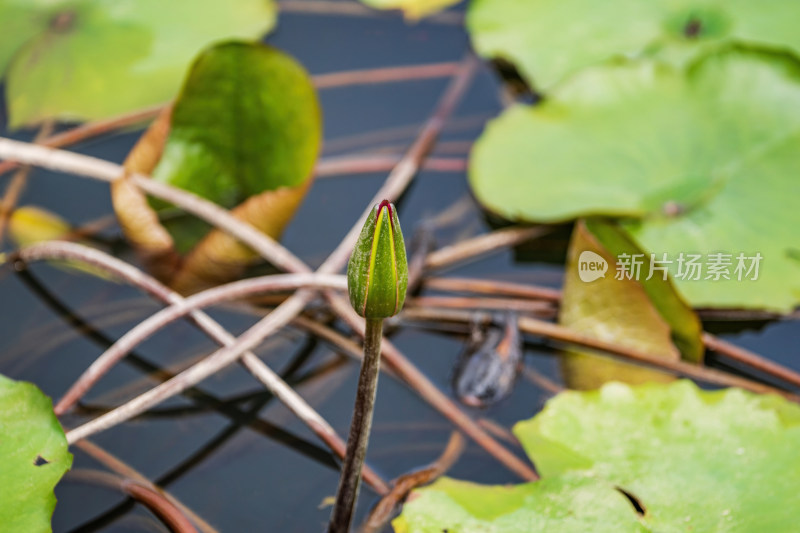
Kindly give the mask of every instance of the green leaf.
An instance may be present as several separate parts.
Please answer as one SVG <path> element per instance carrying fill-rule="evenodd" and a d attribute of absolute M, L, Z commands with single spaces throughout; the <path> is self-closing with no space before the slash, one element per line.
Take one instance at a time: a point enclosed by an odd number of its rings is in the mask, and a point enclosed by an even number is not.
<path fill-rule="evenodd" d="M 647 385 L 635 387 L 617 383 L 609 384 L 598 391 L 561 394 L 549 402 L 544 410 L 532 420 L 517 424 L 514 430 L 528 454 L 535 458 L 538 469 L 545 479 L 578 469 L 618 486 L 638 499 L 646 511 L 642 521 L 653 531 L 756 532 L 768 531 L 778 533 L 795 531 L 800 514 L 797 491 L 800 480 L 800 461 L 796 452 L 800 444 L 800 407 L 775 397 L 763 397 L 738 389 L 710 392 L 701 391 L 689 381 L 679 381 L 669 385 Z"/>
<path fill-rule="evenodd" d="M 550 0 L 530 1 L 508 0 L 474 0 L 468 9 L 467 24 L 475 50 L 484 57 L 499 57 L 515 63 L 524 77 L 541 90 L 547 90 L 570 75 L 613 58 L 632 57 L 653 53 L 680 64 L 720 44 L 734 42 L 757 44 L 800 53 L 800 35 L 794 22 L 800 18 L 800 4 L 791 0 L 772 2 L 769 9 L 747 0 L 691 0 L 676 2 L 669 0 L 616 0 L 600 3 L 589 0 Z"/>
<path fill-rule="evenodd" d="M 642 261 L 641 274 L 630 279 L 620 272 L 621 263 L 616 260 L 623 254 L 633 256 L 641 252 L 616 225 L 600 220 L 590 220 L 577 222 L 569 247 L 559 319 L 561 324 L 583 335 L 635 349 L 653 356 L 675 361 L 682 358 L 698 363 L 702 358 L 703 350 L 700 323 L 696 316 L 675 292 L 669 280 L 665 280 L 662 273 L 654 268 L 650 278 L 650 261 L 646 258 Z M 562 359 L 565 382 L 572 389 L 593 389 L 608 381 L 614 380 L 637 384 L 652 381 L 670 381 L 674 378 L 669 374 L 595 354 L 571 350 Z M 602 265 L 606 271 L 597 270 Z"/>
<path fill-rule="evenodd" d="M 485 486 L 443 478 L 427 488 L 415 490 L 393 525 L 398 533 L 423 533 L 445 531 L 452 533 L 499 532 L 658 532 L 793 533 L 800 518 L 797 489 L 800 479 L 800 407 L 776 396 L 761 396 L 737 389 L 707 392 L 684 380 L 666 384 L 631 386 L 614 382 L 592 392 L 564 392 L 553 398 L 535 418 L 515 425 L 514 432 L 542 475 L 541 481 L 513 486 Z M 634 498 L 644 511 L 640 515 L 622 491 Z"/>
<path fill-rule="evenodd" d="M 212 47 L 200 55 L 194 63 L 172 113 L 170 132 L 161 158 L 153 173 L 154 179 L 188 190 L 228 208 L 234 207 L 250 197 L 269 190 L 303 185 L 311 175 L 320 144 L 320 113 L 315 90 L 309 76 L 299 63 L 289 56 L 267 45 L 232 42 Z"/>
<path fill-rule="evenodd" d="M 189 61 L 204 47 L 217 40 L 228 38 L 257 38 L 273 27 L 275 22 L 275 6 L 271 0 L 207 0 L 201 3 L 184 0 L 161 1 L 157 0 L 0 0 L 0 19 L 15 21 L 0 38 L 0 69 L 5 75 L 10 127 L 17 127 L 49 118 L 68 119 L 98 119 L 165 102 L 174 98 Z"/>
<path fill-rule="evenodd" d="M 409 20 L 418 20 L 422 18 L 436 13 L 460 2 L 462 0 L 360 0 L 365 4 L 373 8 L 382 10 L 401 9 Z"/>
<path fill-rule="evenodd" d="M 452 533 L 500 532 L 505 533 L 587 533 L 622 533 L 647 531 L 637 520 L 628 501 L 608 483 L 578 474 L 571 475 L 514 486 L 488 486 L 445 478 L 439 480 L 427 488 L 417 491 L 403 509 L 403 514 L 391 523 L 397 533 L 426 533 L 446 531 Z"/>
<path fill-rule="evenodd" d="M 53 489 L 64 473 L 71 467 L 72 459 L 63 430 L 53 412 L 51 400 L 30 383 L 16 382 L 0 375 L 0 523 L 3 531 L 16 532 L 39 532 L 51 530 L 50 521 L 56 502 Z"/>
<path fill-rule="evenodd" d="M 269 46 L 254 43 L 228 42 L 216 45 L 203 52 L 194 63 L 171 113 L 162 115 L 142 138 L 125 162 L 128 170 L 151 174 L 152 178 L 190 191 L 232 210 L 233 214 L 273 237 L 278 238 L 310 186 L 321 139 L 321 113 L 315 90 L 309 75 L 293 58 Z M 251 250 L 221 231 L 209 231 L 207 225 L 183 218 L 167 225 L 161 223 L 138 190 L 119 180 L 111 188 L 115 209 L 129 240 L 156 263 L 173 265 L 180 260 L 169 258 L 176 252 L 188 253 L 172 279 L 174 287 L 187 292 L 228 279 L 256 257 Z"/>
<path fill-rule="evenodd" d="M 66 238 L 73 230 L 70 224 L 58 215 L 45 209 L 35 206 L 21 206 L 13 210 L 9 220 L 9 234 L 19 247 L 47 241 Z"/>
<path fill-rule="evenodd" d="M 672 260 L 670 271 L 681 294 L 694 306 L 761 307 L 786 311 L 800 301 L 800 272 L 794 228 L 800 225 L 800 212 L 786 199 L 800 196 L 800 151 L 794 149 L 800 141 L 800 65 L 792 56 L 735 48 L 708 56 L 685 71 L 643 61 L 621 62 L 588 70 L 575 77 L 541 105 L 531 108 L 516 105 L 490 124 L 472 152 L 469 177 L 475 195 L 487 208 L 513 220 L 552 222 L 596 214 L 629 217 L 625 227 L 643 250 Z M 718 252 L 731 253 L 730 280 L 700 279 L 679 279 L 679 254 L 709 254 Z M 752 257 L 759 252 L 763 258 L 758 279 L 736 279 L 737 254 Z"/>

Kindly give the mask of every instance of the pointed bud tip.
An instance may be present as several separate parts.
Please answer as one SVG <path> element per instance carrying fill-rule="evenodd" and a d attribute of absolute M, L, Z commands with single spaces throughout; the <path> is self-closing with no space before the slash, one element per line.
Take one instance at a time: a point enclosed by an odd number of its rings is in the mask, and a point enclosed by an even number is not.
<path fill-rule="evenodd" d="M 392 214 L 392 208 L 393 206 L 389 200 L 385 199 L 380 202 L 380 203 L 377 208 L 376 213 L 376 219 L 379 217 L 383 208 L 387 208 L 389 217 L 391 218 Z"/>

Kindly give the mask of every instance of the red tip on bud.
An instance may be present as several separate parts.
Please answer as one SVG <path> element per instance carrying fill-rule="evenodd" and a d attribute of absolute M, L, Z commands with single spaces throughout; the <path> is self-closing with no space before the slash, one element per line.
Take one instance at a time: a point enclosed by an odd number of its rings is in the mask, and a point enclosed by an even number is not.
<path fill-rule="evenodd" d="M 376 212 L 376 219 L 379 217 L 381 212 L 383 208 L 387 208 L 388 210 L 388 215 L 390 219 L 392 216 L 392 205 L 388 200 L 384 199 L 385 200 L 381 201 Z"/>

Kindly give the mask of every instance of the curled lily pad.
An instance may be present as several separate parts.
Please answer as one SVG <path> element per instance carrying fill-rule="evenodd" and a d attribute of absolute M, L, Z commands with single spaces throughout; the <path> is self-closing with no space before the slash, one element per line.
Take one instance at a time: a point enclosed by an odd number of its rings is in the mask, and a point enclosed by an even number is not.
<path fill-rule="evenodd" d="M 232 210 L 233 214 L 277 239 L 310 186 L 321 137 L 320 107 L 310 77 L 294 59 L 271 47 L 257 43 L 228 42 L 211 47 L 198 57 L 174 106 L 155 121 L 128 157 L 125 166 L 128 171 L 152 174 L 152 178 L 190 191 Z M 112 191 L 114 206 L 127 237 L 145 257 L 158 275 L 183 292 L 188 292 L 229 279 L 256 258 L 254 252 L 228 235 L 188 217 L 173 218 L 165 222 L 164 216 L 169 217 L 169 206 L 158 204 L 151 206 L 143 194 L 123 178 L 114 183 Z"/>
<path fill-rule="evenodd" d="M 272 0 L 207 0 L 201 3 L 185 0 L 160 1 L 156 0 L 0 0 L 0 20 L 9 21 L 0 37 L 0 72 L 4 73 L 10 126 L 15 127 L 49 118 L 70 119 L 97 119 L 164 102 L 174 98 L 189 62 L 203 48 L 215 41 L 227 38 L 257 38 L 275 26 L 276 9 Z"/>
<path fill-rule="evenodd" d="M 642 260 L 637 272 L 631 272 L 630 265 L 621 264 L 617 259 L 639 254 L 640 250 L 616 224 L 601 220 L 589 220 L 576 222 L 569 248 L 559 320 L 562 325 L 587 336 L 633 348 L 653 356 L 673 360 L 685 359 L 699 363 L 703 353 L 700 322 L 695 314 L 677 294 L 666 274 L 641 253 Z M 612 380 L 644 384 L 649 381 L 672 381 L 672 375 L 595 354 L 571 350 L 562 359 L 565 381 L 572 389 L 592 389 Z"/>
<path fill-rule="evenodd" d="M 669 0 L 616 0 L 600 3 L 589 0 L 475 0 L 470 3 L 467 24 L 475 49 L 483 56 L 501 58 L 515 63 L 528 82 L 545 91 L 576 72 L 618 57 L 640 57 L 644 55 L 657 55 L 679 65 L 723 43 L 738 42 L 763 45 L 800 54 L 800 35 L 794 22 L 800 17 L 800 4 L 791 0 L 771 2 L 769 9 L 747 0 L 689 0 L 677 2 Z"/>
<path fill-rule="evenodd" d="M 51 530 L 50 521 L 56 502 L 53 489 L 63 475 L 71 467 L 72 459 L 63 430 L 53 412 L 51 400 L 31 383 L 17 382 L 0 375 L 0 526 L 3 531 L 16 532 L 42 532 Z"/>
<path fill-rule="evenodd" d="M 789 199 L 800 196 L 800 152 L 794 148 L 800 140 L 800 63 L 791 55 L 735 47 L 709 55 L 686 69 L 672 68 L 648 61 L 624 61 L 586 70 L 536 107 L 514 106 L 489 125 L 472 152 L 469 177 L 475 196 L 489 209 L 509 219 L 548 223 L 596 214 L 626 217 L 624 227 L 645 252 L 667 257 L 670 272 L 680 293 L 694 306 L 750 307 L 786 310 L 800 302 L 800 266 L 794 229 L 800 224 L 800 213 Z M 703 263 L 710 264 L 718 252 L 729 262 L 722 276 L 706 270 L 688 277 L 680 259 L 699 254 Z"/>

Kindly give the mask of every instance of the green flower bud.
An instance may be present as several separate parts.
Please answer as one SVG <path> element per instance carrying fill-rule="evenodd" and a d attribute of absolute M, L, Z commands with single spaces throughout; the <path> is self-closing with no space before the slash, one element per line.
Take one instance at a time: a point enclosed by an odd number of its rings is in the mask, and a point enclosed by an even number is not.
<path fill-rule="evenodd" d="M 394 205 L 384 199 L 380 204 L 375 206 L 369 214 L 350 258 L 347 275 L 349 293 L 351 304 L 358 314 L 369 319 L 380 319 L 393 316 L 400 311 L 404 303 L 408 281 L 408 268 L 404 241 Z"/>

